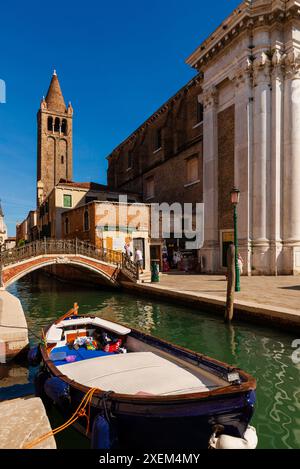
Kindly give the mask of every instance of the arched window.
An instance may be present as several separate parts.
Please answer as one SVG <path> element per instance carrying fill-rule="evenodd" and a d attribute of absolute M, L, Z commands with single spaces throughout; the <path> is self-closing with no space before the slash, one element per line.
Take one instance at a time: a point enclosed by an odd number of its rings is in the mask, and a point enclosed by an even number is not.
<path fill-rule="evenodd" d="M 68 216 L 65 220 L 65 234 L 68 235 L 69 233 L 69 221 Z"/>
<path fill-rule="evenodd" d="M 55 119 L 54 131 L 57 132 L 60 130 L 60 120 L 58 117 L 56 118 Z"/>
<path fill-rule="evenodd" d="M 48 117 L 48 131 L 53 131 L 53 119 L 52 117 Z"/>
<path fill-rule="evenodd" d="M 61 164 L 64 164 L 64 155 L 61 155 Z"/>
<path fill-rule="evenodd" d="M 63 118 L 61 127 L 61 131 L 65 136 L 67 132 L 67 123 L 66 119 L 64 119 Z"/>
<path fill-rule="evenodd" d="M 84 213 L 84 231 L 89 231 L 89 212 L 86 210 Z"/>

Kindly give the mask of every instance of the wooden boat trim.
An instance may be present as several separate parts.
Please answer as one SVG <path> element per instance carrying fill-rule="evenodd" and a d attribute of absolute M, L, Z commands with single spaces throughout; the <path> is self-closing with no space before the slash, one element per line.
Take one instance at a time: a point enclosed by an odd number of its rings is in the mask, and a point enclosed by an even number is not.
<path fill-rule="evenodd" d="M 203 359 L 211 363 L 222 367 L 228 371 L 228 373 L 234 372 L 238 372 L 244 382 L 238 385 L 231 385 L 208 391 L 191 394 L 186 394 L 163 396 L 140 396 L 116 393 L 114 392 L 111 393 L 110 399 L 121 403 L 144 404 L 180 404 L 217 398 L 221 395 L 225 398 L 256 390 L 256 379 L 249 374 L 242 370 L 202 354 L 198 353 L 156 337 L 145 333 L 135 329 L 131 329 L 132 333 L 150 340 L 154 340 L 168 348 L 175 349 L 182 353 L 189 354 L 194 358 L 201 360 Z M 71 379 L 67 376 L 60 372 L 50 359 L 48 353 L 48 347 L 40 346 L 43 360 L 53 375 L 60 378 L 65 382 L 83 393 L 87 393 L 90 387 L 81 384 Z M 99 399 L 107 392 L 100 389 L 95 392 L 94 396 Z M 51 323 L 44 332 L 47 332 L 52 325 Z M 87 316 L 92 319 L 97 316 Z M 60 319 L 54 323 L 59 323 Z"/>

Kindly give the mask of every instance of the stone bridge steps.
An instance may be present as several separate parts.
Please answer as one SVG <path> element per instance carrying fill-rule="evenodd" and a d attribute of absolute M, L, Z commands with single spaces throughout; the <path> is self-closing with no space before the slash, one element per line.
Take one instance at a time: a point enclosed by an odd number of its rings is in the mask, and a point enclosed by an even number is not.
<path fill-rule="evenodd" d="M 138 283 L 151 283 L 151 271 L 144 271 L 144 273 L 139 275 L 139 278 Z"/>

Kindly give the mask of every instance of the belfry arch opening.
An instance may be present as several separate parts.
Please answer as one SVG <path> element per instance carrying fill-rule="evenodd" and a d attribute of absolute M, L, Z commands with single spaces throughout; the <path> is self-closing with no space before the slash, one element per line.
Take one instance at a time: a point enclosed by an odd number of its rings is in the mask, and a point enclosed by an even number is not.
<path fill-rule="evenodd" d="M 61 128 L 61 132 L 65 135 L 67 134 L 67 120 L 65 119 L 62 120 Z"/>
<path fill-rule="evenodd" d="M 49 130 L 50 132 L 53 131 L 53 119 L 50 115 L 48 118 L 47 125 L 48 132 Z"/>
<path fill-rule="evenodd" d="M 59 132 L 60 130 L 60 120 L 57 116 L 55 119 L 54 130 L 55 132 Z"/>

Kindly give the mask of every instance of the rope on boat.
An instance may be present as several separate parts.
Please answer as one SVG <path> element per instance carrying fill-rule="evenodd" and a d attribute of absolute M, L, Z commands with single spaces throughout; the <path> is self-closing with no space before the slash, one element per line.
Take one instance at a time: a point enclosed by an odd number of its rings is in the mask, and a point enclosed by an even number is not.
<path fill-rule="evenodd" d="M 87 420 L 86 435 L 88 435 L 90 428 L 90 415 L 91 403 L 94 393 L 100 389 L 96 388 L 91 388 L 85 395 L 82 400 L 78 407 L 74 413 L 67 422 L 56 428 L 37 438 L 29 443 L 23 445 L 22 449 L 30 449 L 45 440 L 52 436 L 54 436 L 64 430 L 77 421 L 80 417 L 86 417 Z M 85 411 L 88 406 L 88 412 Z"/>

